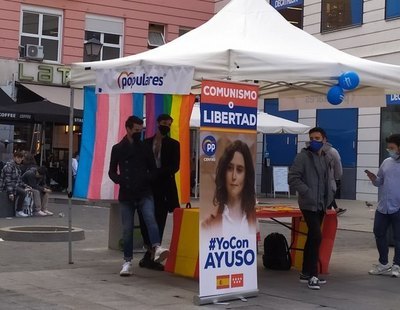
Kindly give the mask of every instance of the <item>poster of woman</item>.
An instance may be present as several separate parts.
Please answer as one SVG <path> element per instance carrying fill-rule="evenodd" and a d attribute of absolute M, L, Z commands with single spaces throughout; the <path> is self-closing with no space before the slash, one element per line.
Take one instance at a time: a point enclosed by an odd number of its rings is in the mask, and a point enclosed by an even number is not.
<path fill-rule="evenodd" d="M 199 297 L 211 296 L 222 299 L 251 292 L 257 293 L 256 217 L 255 169 L 256 141 L 256 128 L 258 88 L 254 85 L 212 81 L 203 81 L 200 109 L 201 115 L 200 144 L 200 215 L 199 219 L 200 233 L 200 255 L 199 260 L 200 292 Z"/>

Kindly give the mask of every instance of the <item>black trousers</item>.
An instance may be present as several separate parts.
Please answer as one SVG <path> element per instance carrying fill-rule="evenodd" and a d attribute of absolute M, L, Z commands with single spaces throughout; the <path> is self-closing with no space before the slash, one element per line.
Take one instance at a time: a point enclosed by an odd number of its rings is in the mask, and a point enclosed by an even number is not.
<path fill-rule="evenodd" d="M 154 191 L 153 196 L 154 196 L 155 212 L 155 216 L 159 231 L 160 237 L 160 242 L 162 242 L 163 234 L 165 229 L 166 221 L 168 215 L 168 211 L 167 206 L 165 202 L 165 196 L 161 193 Z M 141 233 L 143 238 L 144 244 L 150 248 L 151 248 L 151 242 L 150 242 L 146 226 L 141 213 L 142 212 L 138 211 L 140 225 Z"/>
<path fill-rule="evenodd" d="M 308 228 L 307 238 L 305 243 L 303 260 L 302 273 L 311 277 L 314 276 L 318 277 L 319 250 L 322 238 L 321 226 L 324 216 L 324 212 L 320 211 L 315 212 L 306 210 L 301 210 L 303 216 Z"/>

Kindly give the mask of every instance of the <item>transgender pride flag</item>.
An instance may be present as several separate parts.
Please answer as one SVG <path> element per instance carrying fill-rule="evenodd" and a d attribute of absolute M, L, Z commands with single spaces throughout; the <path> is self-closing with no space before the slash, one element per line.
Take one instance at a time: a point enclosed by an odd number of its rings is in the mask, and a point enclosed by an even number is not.
<path fill-rule="evenodd" d="M 146 104 L 146 138 L 154 135 L 156 131 L 156 118 L 163 113 L 169 114 L 174 120 L 171 129 L 170 136 L 180 142 L 180 170 L 175 175 L 180 202 L 185 203 L 190 201 L 190 141 L 189 123 L 194 101 L 194 95 L 124 94 L 107 95 L 107 94 L 95 95 L 95 87 L 84 87 L 84 118 L 79 162 L 77 176 L 73 193 L 75 197 L 91 199 L 106 199 L 113 200 L 118 198 L 118 187 L 108 177 L 109 164 L 112 146 L 120 141 L 126 133 L 125 122 L 129 115 L 135 115 L 143 119 L 143 112 L 144 100 Z"/>
<path fill-rule="evenodd" d="M 143 118 L 143 94 L 135 94 L 95 95 L 95 87 L 85 87 L 84 92 L 84 118 L 79 162 L 77 176 L 73 193 L 77 197 L 92 199 L 117 199 L 118 193 L 118 186 L 111 181 L 108 176 L 109 165 L 112 146 L 120 141 L 126 133 L 125 126 L 126 120 L 131 114 Z"/>

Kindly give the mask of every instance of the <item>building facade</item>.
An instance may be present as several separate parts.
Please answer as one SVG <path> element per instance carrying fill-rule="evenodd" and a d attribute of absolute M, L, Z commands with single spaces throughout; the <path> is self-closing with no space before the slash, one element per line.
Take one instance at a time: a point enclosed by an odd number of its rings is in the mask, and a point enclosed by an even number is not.
<path fill-rule="evenodd" d="M 180 0 L 170 1 L 156 0 L 152 1 L 142 0 L 133 1 L 125 0 L 108 1 L 98 0 L 61 0 L 57 1 L 41 0 L 0 0 L 0 86 L 2 91 L 18 102 L 38 101 L 44 98 L 56 104 L 69 106 L 70 96 L 68 81 L 71 63 L 77 62 L 112 59 L 139 53 L 166 43 L 202 24 L 214 15 L 215 1 L 203 0 Z M 38 125 L 26 120 L 22 122 L 15 113 L 0 113 L 0 141 L 11 141 L 14 147 L 0 143 L 0 152 L 3 160 L 10 157 L 13 149 L 20 148 L 36 152 L 42 144 L 45 151 L 45 159 L 50 153 L 59 159 L 65 159 L 68 149 L 68 137 L 65 124 L 54 123 L 51 119 Z M 98 56 L 88 55 L 83 44 L 92 39 L 100 41 L 102 48 Z M 83 109 L 82 92 L 75 91 L 75 108 Z M 25 141 L 18 146 L 12 141 Z M 77 149 L 79 139 L 75 139 L 75 149 Z M 45 132 L 45 138 L 42 142 L 43 135 L 37 132 Z"/>
<path fill-rule="evenodd" d="M 322 41 L 336 48 L 352 55 L 372 60 L 391 64 L 400 65 L 400 46 L 398 45 L 400 21 L 400 0 L 293 0 L 289 1 L 271 0 L 270 4 L 276 7 L 286 19 Z M 279 99 L 273 98 L 265 100 L 264 107 L 267 112 L 312 126 L 320 126 L 327 130 L 329 140 L 340 152 L 344 168 L 344 175 L 342 181 L 342 198 L 373 201 L 377 201 L 377 188 L 373 186 L 364 173 L 365 168 L 377 173 L 379 165 L 388 155 L 386 151 L 385 137 L 392 133 L 400 133 L 399 95 L 386 95 L 387 107 L 343 109 L 315 109 L 292 111 L 279 111 Z M 305 144 L 308 139 L 307 135 L 295 137 L 288 135 L 278 137 L 267 135 L 258 151 L 273 165 L 289 166 L 295 155 Z M 264 192 L 271 192 L 270 173 L 262 166 L 261 182 L 262 186 L 260 190 Z M 296 16 L 291 13 L 296 11 Z"/>

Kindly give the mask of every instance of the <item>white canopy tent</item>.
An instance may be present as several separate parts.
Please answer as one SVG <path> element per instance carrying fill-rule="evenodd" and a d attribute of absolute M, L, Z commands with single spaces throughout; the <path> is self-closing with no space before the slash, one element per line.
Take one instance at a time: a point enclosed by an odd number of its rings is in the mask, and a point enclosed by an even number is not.
<path fill-rule="evenodd" d="M 194 67 L 194 88 L 203 79 L 229 79 L 235 81 L 255 81 L 260 84 L 260 96 L 288 89 L 306 89 L 313 90 L 318 85 L 326 88 L 337 83 L 337 79 L 340 74 L 347 71 L 355 71 L 360 77 L 360 86 L 368 86 L 393 91 L 400 91 L 400 66 L 391 65 L 367 60 L 344 53 L 320 41 L 311 35 L 292 25 L 264 0 L 233 0 L 206 23 L 184 35 L 158 48 L 127 57 L 105 61 L 72 64 L 71 86 L 77 88 L 87 85 L 95 85 L 97 69 L 120 68 L 142 65 L 166 65 L 170 66 L 183 65 Z"/>
<path fill-rule="evenodd" d="M 320 41 L 309 34 L 295 27 L 288 22 L 265 0 L 233 0 L 206 23 L 184 35 L 160 47 L 142 53 L 113 60 L 72 64 L 70 77 L 71 93 L 71 104 L 70 125 L 72 120 L 74 89 L 96 84 L 96 71 L 100 69 L 123 68 L 151 65 L 180 66 L 194 66 L 193 91 L 198 91 L 199 83 L 202 79 L 211 79 L 239 81 L 247 81 L 260 84 L 260 97 L 292 89 L 298 89 L 326 93 L 329 87 L 337 83 L 337 78 L 345 71 L 354 71 L 360 76 L 360 89 L 367 87 L 383 89 L 389 92 L 400 91 L 400 66 L 375 62 L 353 56 L 340 51 Z M 70 163 L 71 167 L 72 139 L 72 131 L 70 131 Z M 69 193 L 71 190 L 71 170 L 69 176 Z M 71 228 L 71 219 L 69 214 L 69 225 Z M 70 263 L 72 258 L 70 249 Z M 71 200 L 68 207 L 71 208 Z"/>
<path fill-rule="evenodd" d="M 280 134 L 284 133 L 291 134 L 302 134 L 307 133 L 310 128 L 309 126 L 288 120 L 278 117 L 259 111 L 257 115 L 257 130 L 259 133 L 270 134 Z M 190 128 L 200 128 L 200 107 L 196 104 L 193 108 L 190 121 Z"/>

